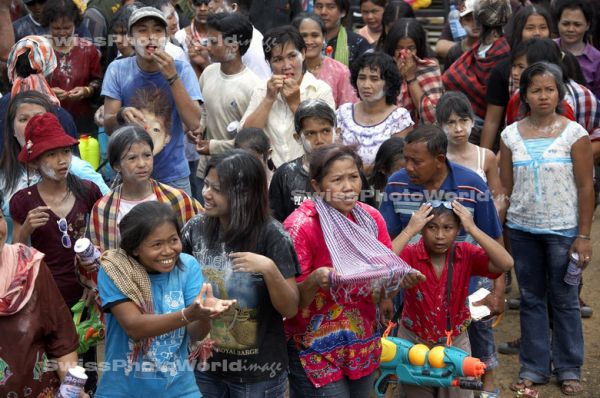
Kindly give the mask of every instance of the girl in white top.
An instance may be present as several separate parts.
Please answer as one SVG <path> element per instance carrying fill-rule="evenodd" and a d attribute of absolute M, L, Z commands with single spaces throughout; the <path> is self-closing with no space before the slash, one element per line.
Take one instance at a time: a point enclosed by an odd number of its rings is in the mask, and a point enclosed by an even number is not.
<path fill-rule="evenodd" d="M 338 126 L 341 131 L 342 142 L 346 145 L 358 145 L 357 152 L 363 160 L 365 173 L 369 174 L 377 152 L 382 143 L 393 136 L 405 136 L 411 131 L 414 124 L 408 111 L 395 105 L 400 88 L 401 78 L 393 60 L 389 55 L 377 52 L 367 52 L 360 56 L 351 66 L 351 81 L 360 98 L 359 102 L 355 104 L 348 103 L 339 107 L 337 111 Z"/>
<path fill-rule="evenodd" d="M 436 108 L 436 117 L 437 123 L 446 133 L 448 140 L 447 158 L 451 161 L 473 170 L 488 184 L 493 195 L 497 211 L 503 221 L 507 205 L 503 195 L 504 191 L 500 181 L 497 159 L 493 153 L 488 149 L 480 147 L 469 142 L 469 137 L 474 124 L 474 114 L 468 98 L 461 92 L 449 91 L 440 98 Z"/>

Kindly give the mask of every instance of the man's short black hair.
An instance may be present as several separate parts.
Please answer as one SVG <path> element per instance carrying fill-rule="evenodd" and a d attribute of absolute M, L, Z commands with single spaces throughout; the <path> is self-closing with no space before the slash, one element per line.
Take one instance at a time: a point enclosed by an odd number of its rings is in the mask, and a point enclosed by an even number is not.
<path fill-rule="evenodd" d="M 220 12 L 218 13 L 209 14 L 207 22 L 208 27 L 221 33 L 222 37 L 216 40 L 223 40 L 225 44 L 230 44 L 237 43 L 239 46 L 240 55 L 244 55 L 247 51 L 251 43 L 253 32 L 253 28 L 248 18 L 241 14 L 235 13 Z"/>
<path fill-rule="evenodd" d="M 445 156 L 447 152 L 448 140 L 446 134 L 440 127 L 432 124 L 421 125 L 409 133 L 405 138 L 405 146 L 411 143 L 426 142 L 427 149 L 430 154 L 435 157 L 441 154 Z"/>

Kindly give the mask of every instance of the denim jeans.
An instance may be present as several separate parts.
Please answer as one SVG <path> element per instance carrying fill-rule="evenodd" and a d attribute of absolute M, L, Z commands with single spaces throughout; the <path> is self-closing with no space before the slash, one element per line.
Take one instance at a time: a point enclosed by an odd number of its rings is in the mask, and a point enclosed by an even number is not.
<path fill-rule="evenodd" d="M 486 364 L 486 370 L 492 370 L 498 367 L 499 363 L 497 357 L 494 335 L 492 327 L 493 319 L 486 320 L 474 321 L 469 325 L 468 330 L 472 356 L 478 358 Z M 493 291 L 493 281 L 489 278 L 478 276 L 470 277 L 469 294 L 471 294 L 482 288 Z"/>
<path fill-rule="evenodd" d="M 374 391 L 375 372 L 356 380 L 350 380 L 348 376 L 319 388 L 316 388 L 309 379 L 300 361 L 297 349 L 291 339 L 288 343 L 289 367 L 290 373 L 289 377 L 290 389 L 290 398 L 315 398 L 319 397 L 332 398 L 344 397 L 345 398 L 363 398 L 371 396 Z"/>
<path fill-rule="evenodd" d="M 216 378 L 212 376 L 208 372 L 196 371 L 194 373 L 199 388 L 204 398 L 284 398 L 287 387 L 288 374 L 285 370 L 279 375 L 272 379 L 263 382 L 247 383 L 233 383 Z"/>
<path fill-rule="evenodd" d="M 584 344 L 578 297 L 578 286 L 567 285 L 563 280 L 569 260 L 569 251 L 574 239 L 556 235 L 544 234 L 533 234 L 509 228 L 510 239 L 520 293 L 520 314 L 521 336 L 520 360 L 521 364 L 520 377 L 538 383 L 548 382 L 553 369 L 559 381 L 580 379 L 580 369 L 583 363 L 584 353 Z M 551 329 L 549 331 L 548 304 L 552 311 Z"/>

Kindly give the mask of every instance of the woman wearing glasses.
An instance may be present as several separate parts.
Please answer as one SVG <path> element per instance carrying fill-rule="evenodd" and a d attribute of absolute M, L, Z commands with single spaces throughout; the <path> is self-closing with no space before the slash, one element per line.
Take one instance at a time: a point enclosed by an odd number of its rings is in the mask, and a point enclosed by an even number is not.
<path fill-rule="evenodd" d="M 10 211 L 14 225 L 13 242 L 27 244 L 45 254 L 45 261 L 49 268 L 63 298 L 70 309 L 83 296 L 83 288 L 78 279 L 75 269 L 75 255 L 73 247 L 76 240 L 85 235 L 88 218 L 94 204 L 102 195 L 99 188 L 93 183 L 79 179 L 70 173 L 72 158 L 71 148 L 77 144 L 76 140 L 66 134 L 56 117 L 50 112 L 32 117 L 25 129 L 25 143 L 18 156 L 18 160 L 29 168 L 37 171 L 40 176 L 39 182 L 16 193 L 10 201 Z M 92 388 L 95 383 L 94 376 L 89 374 L 88 388 Z M 95 357 L 95 350 L 90 350 L 90 355 Z M 89 361 L 93 358 L 83 358 Z"/>

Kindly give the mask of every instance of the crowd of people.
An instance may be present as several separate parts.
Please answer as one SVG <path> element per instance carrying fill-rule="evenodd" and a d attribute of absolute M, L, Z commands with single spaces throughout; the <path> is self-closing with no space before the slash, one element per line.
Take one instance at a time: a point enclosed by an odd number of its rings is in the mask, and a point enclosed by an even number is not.
<path fill-rule="evenodd" d="M 526 395 L 555 377 L 564 395 L 581 395 L 584 349 L 582 317 L 591 317 L 592 309 L 583 302 L 581 272 L 592 259 L 591 225 L 600 186 L 595 164 L 600 152 L 600 53 L 592 0 L 460 0 L 459 17 L 466 35 L 456 38 L 447 23 L 433 49 L 424 24 L 404 1 L 359 0 L 364 26 L 354 31 L 349 21 L 352 11 L 349 0 L 273 1 L 187 0 L 0 0 L 0 272 L 0 395 L 10 397 L 54 397 L 68 370 L 80 363 L 88 375 L 79 397 L 312 397 L 373 397 L 385 332 L 426 347 L 451 343 L 486 364 L 481 387 L 490 396 L 500 396 L 494 373 L 502 363 L 493 334 L 494 323 L 503 312 L 513 273 L 519 284 L 520 339 L 498 345 L 502 353 L 518 353 L 520 366 L 510 390 Z M 410 398 L 479 396 L 471 390 L 400 383 L 386 393 Z M 84 305 L 84 319 L 98 312 L 105 338 L 101 348 L 81 344 L 90 334 L 79 329 L 74 307 Z M 483 287 L 490 293 L 472 305 L 487 307 L 489 315 L 474 320 L 467 304 L 469 296 Z M 80 144 L 90 138 L 101 141 L 96 168 Z M 75 249 L 86 237 L 98 255 L 93 260 Z"/>

